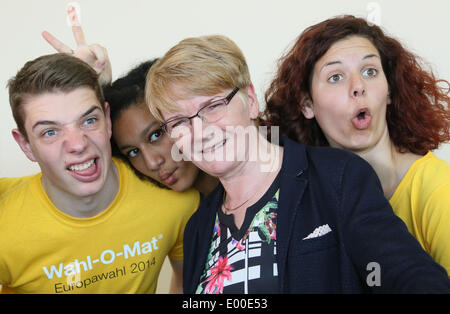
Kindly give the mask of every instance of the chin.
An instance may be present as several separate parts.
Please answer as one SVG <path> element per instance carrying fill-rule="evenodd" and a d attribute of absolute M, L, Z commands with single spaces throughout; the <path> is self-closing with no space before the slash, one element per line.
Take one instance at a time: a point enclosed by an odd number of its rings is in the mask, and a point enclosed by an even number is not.
<path fill-rule="evenodd" d="M 100 192 L 104 188 L 104 184 L 105 183 L 100 180 L 96 181 L 98 182 L 94 182 L 87 184 L 81 184 L 81 185 L 74 194 L 75 194 L 80 197 L 89 197 L 94 196 Z"/>
<path fill-rule="evenodd" d="M 230 164 L 230 162 L 224 161 L 220 162 L 216 161 L 202 165 L 198 165 L 198 169 L 199 168 L 209 175 L 215 177 L 221 177 L 225 175 L 230 172 L 233 167 Z"/>

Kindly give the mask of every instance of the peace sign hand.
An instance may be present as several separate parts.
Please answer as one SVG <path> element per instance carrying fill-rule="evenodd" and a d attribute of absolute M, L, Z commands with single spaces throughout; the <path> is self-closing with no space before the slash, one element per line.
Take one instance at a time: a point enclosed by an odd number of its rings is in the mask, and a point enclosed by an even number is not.
<path fill-rule="evenodd" d="M 72 23 L 72 30 L 77 47 L 74 51 L 71 48 L 60 41 L 47 31 L 42 32 L 43 37 L 57 52 L 71 54 L 89 64 L 99 75 L 99 81 L 101 85 L 109 84 L 112 80 L 112 72 L 111 65 L 106 48 L 103 47 L 98 44 L 87 45 L 86 43 L 84 34 L 81 26 L 78 20 L 75 10 L 72 6 L 69 6 L 68 11 L 69 16 Z"/>

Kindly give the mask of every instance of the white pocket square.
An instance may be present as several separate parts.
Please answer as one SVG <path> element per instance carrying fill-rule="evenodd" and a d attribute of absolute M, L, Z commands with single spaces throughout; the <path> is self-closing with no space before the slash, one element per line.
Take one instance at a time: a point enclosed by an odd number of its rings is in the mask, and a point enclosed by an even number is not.
<path fill-rule="evenodd" d="M 323 236 L 328 233 L 332 231 L 328 224 L 326 224 L 316 228 L 315 230 L 306 237 L 302 239 L 305 240 L 315 238 Z"/>

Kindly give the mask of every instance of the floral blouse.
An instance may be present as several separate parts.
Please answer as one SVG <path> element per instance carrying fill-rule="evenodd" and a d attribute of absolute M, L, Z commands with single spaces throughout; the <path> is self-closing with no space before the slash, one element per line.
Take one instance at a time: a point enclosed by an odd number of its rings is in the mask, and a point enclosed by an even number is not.
<path fill-rule="evenodd" d="M 220 208 L 217 212 L 212 240 L 204 270 L 197 288 L 196 293 L 203 294 L 216 294 L 227 293 L 236 294 L 259 293 L 278 293 L 278 273 L 276 259 L 276 222 L 279 193 L 279 181 L 277 177 L 263 197 L 256 203 L 247 209 L 245 219 L 241 229 L 237 228 L 234 222 L 234 216 L 224 214 Z"/>

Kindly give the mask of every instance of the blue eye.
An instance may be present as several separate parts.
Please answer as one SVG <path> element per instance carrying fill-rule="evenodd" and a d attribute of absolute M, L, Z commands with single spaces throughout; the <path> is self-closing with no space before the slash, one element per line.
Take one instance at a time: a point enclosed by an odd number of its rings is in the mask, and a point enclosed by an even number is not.
<path fill-rule="evenodd" d="M 331 76 L 328 80 L 328 82 L 334 83 L 342 80 L 343 79 L 343 75 L 341 74 L 335 74 Z"/>
<path fill-rule="evenodd" d="M 57 133 L 57 131 L 52 129 L 53 130 L 48 130 L 43 133 L 43 136 L 47 137 L 51 137 L 56 135 Z"/>
<path fill-rule="evenodd" d="M 127 157 L 130 158 L 135 158 L 137 155 L 139 151 L 139 150 L 140 149 L 137 148 L 133 149 L 126 153 Z"/>
<path fill-rule="evenodd" d="M 93 117 L 86 119 L 84 122 L 85 125 L 90 125 L 94 124 L 97 120 L 97 118 Z"/>

